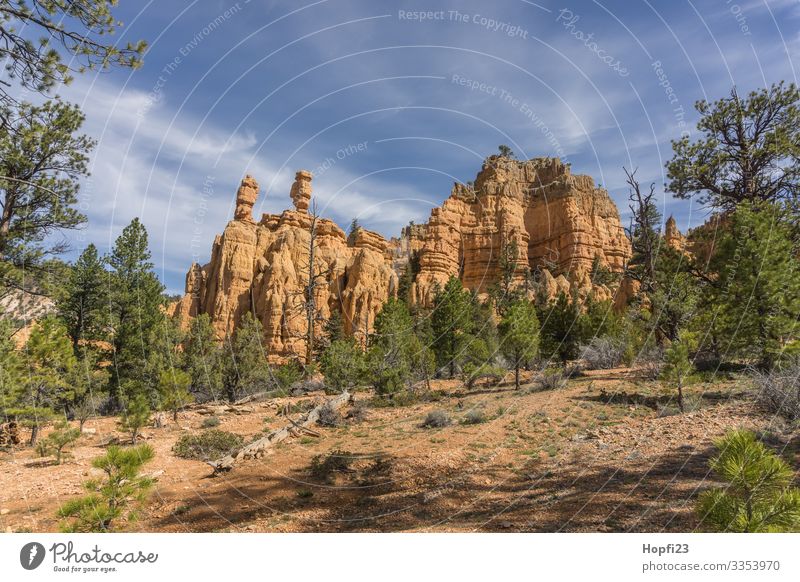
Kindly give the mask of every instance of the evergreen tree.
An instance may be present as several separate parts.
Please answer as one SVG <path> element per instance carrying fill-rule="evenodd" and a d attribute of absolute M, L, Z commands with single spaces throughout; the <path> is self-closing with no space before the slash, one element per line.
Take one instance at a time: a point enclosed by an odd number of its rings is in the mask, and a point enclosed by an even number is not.
<path fill-rule="evenodd" d="M 173 421 L 177 423 L 179 411 L 194 400 L 189 391 L 191 380 L 191 376 L 182 370 L 174 368 L 169 370 L 163 370 L 160 375 L 159 388 L 160 401 L 162 409 L 167 410 L 172 412 Z"/>
<path fill-rule="evenodd" d="M 398 283 L 398 290 L 397 297 L 408 305 L 412 305 L 412 288 L 420 269 L 419 254 L 412 251 L 409 257 L 408 263 L 404 266 L 400 275 Z"/>
<path fill-rule="evenodd" d="M 691 272 L 690 259 L 681 252 L 668 246 L 659 231 L 662 217 L 654 201 L 654 185 L 651 184 L 649 194 L 643 194 L 634 172 L 625 171 L 630 189 L 632 225 L 627 231 L 632 245 L 632 256 L 625 270 L 626 276 L 640 283 L 639 294 L 633 303 L 645 306 L 649 324 L 659 345 L 677 339 L 680 330 L 694 313 L 698 297 L 698 282 Z"/>
<path fill-rule="evenodd" d="M 354 246 L 359 232 L 362 228 L 357 218 L 353 218 L 349 227 L 347 240 L 349 246 Z"/>
<path fill-rule="evenodd" d="M 790 341 L 798 337 L 798 319 L 800 315 L 800 277 L 798 273 L 798 261 L 791 233 L 798 216 L 781 204 L 743 203 L 728 217 L 719 242 L 710 262 L 709 271 L 714 274 L 707 289 L 710 296 L 707 302 L 714 306 L 714 319 L 722 339 L 722 350 L 730 357 L 755 358 L 762 367 L 769 368 L 774 364 Z"/>
<path fill-rule="evenodd" d="M 498 147 L 499 156 L 513 159 L 516 157 L 513 151 L 508 145 L 503 144 Z"/>
<path fill-rule="evenodd" d="M 582 318 L 581 309 L 576 297 L 571 298 L 562 291 L 558 295 L 554 301 L 546 304 L 542 301 L 537 302 L 538 317 L 541 327 L 541 349 L 544 356 L 548 358 L 557 357 L 563 362 L 575 359 L 579 354 L 579 348 L 584 339 L 581 334 L 585 328 Z"/>
<path fill-rule="evenodd" d="M 10 322 L 4 319 L 0 319 L 0 414 L 5 421 L 9 417 L 8 410 L 16 407 L 19 386 L 22 381 L 23 369 L 20 353 L 17 349 L 12 336 L 14 331 Z"/>
<path fill-rule="evenodd" d="M 155 331 L 154 344 L 149 357 L 146 377 L 148 382 L 158 384 L 164 371 L 185 368 L 183 347 L 187 335 L 183 330 L 180 318 L 163 317 Z"/>
<path fill-rule="evenodd" d="M 225 367 L 223 374 L 223 383 L 227 397 L 232 402 L 248 394 L 254 393 L 268 389 L 274 382 L 266 357 L 266 351 L 263 345 L 263 329 L 260 321 L 250 313 L 246 313 L 233 337 L 226 340 Z"/>
<path fill-rule="evenodd" d="M 96 340 L 104 337 L 106 320 L 105 314 L 108 307 L 108 289 L 107 274 L 104 268 L 104 262 L 93 244 L 89 244 L 70 269 L 62 297 L 57 303 L 57 312 L 67 328 L 67 332 L 71 339 L 76 356 L 79 351 L 79 345 L 82 340 Z"/>
<path fill-rule="evenodd" d="M 521 367 L 525 365 L 538 354 L 540 328 L 535 306 L 527 300 L 520 300 L 510 305 L 499 326 L 501 351 L 513 366 L 515 374 L 515 388 L 519 390 L 520 384 L 519 372 Z"/>
<path fill-rule="evenodd" d="M 144 444 L 136 447 L 125 448 L 110 446 L 105 455 L 92 461 L 93 467 L 102 471 L 105 476 L 103 481 L 91 480 L 83 484 L 90 495 L 64 503 L 58 511 L 58 517 L 65 520 L 62 524 L 62 531 L 71 533 L 110 532 L 120 520 L 134 521 L 136 517 L 136 507 L 144 501 L 147 493 L 153 486 L 153 479 L 139 475 L 141 468 L 154 458 L 154 450 L 148 445 Z"/>
<path fill-rule="evenodd" d="M 145 393 L 145 389 L 140 381 L 130 380 L 123 385 L 125 391 L 128 395 L 123 412 L 120 418 L 119 425 L 122 430 L 130 433 L 132 446 L 136 444 L 141 428 L 145 427 L 150 422 L 151 410 L 151 406 Z"/>
<path fill-rule="evenodd" d="M 186 368 L 191 378 L 191 389 L 197 400 L 215 400 L 220 397 L 223 384 L 224 354 L 216 340 L 216 335 L 208 314 L 203 313 L 192 319 L 184 346 L 184 360 Z"/>
<path fill-rule="evenodd" d="M 147 44 L 142 40 L 119 47 L 117 42 L 109 42 L 103 37 L 112 34 L 123 25 L 112 12 L 117 0 L 71 0 L 67 2 L 57 2 L 50 0 L 8 0 L 0 3 L 0 50 L 8 75 L 18 80 L 23 89 L 41 93 L 70 82 L 74 73 L 117 66 L 133 68 L 139 67 Z M 0 91 L 0 104 L 13 103 L 14 99 L 3 87 Z"/>
<path fill-rule="evenodd" d="M 629 189 L 629 206 L 631 213 L 631 226 L 626 231 L 631 244 L 632 255 L 626 267 L 625 273 L 627 277 L 639 282 L 643 293 L 651 293 L 654 288 L 656 276 L 656 268 L 659 252 L 662 248 L 662 242 L 659 232 L 662 216 L 654 201 L 655 193 L 655 185 L 651 184 L 648 194 L 643 193 L 640 185 L 635 176 L 636 170 L 630 172 L 624 168 Z"/>
<path fill-rule="evenodd" d="M 751 92 L 746 98 L 740 98 L 735 88 L 730 97 L 712 103 L 702 100 L 694 106 L 701 115 L 697 127 L 702 137 L 693 142 L 687 137 L 672 142 L 674 157 L 667 165 L 668 190 L 679 198 L 695 198 L 701 203 L 726 212 L 734 210 L 741 202 L 765 202 L 788 201 L 796 204 L 800 190 L 800 90 L 794 85 L 781 82 L 770 87 Z"/>
<path fill-rule="evenodd" d="M 53 430 L 47 437 L 39 442 L 37 448 L 39 455 L 43 457 L 51 455 L 55 456 L 56 464 L 61 464 L 63 458 L 65 454 L 65 448 L 79 439 L 82 431 L 78 428 L 72 428 L 66 419 L 61 419 L 55 426 Z"/>
<path fill-rule="evenodd" d="M 83 135 L 76 135 L 85 118 L 78 107 L 55 100 L 39 106 L 26 103 L 13 106 L 0 106 L 0 208 L 0 292 L 5 293 L 12 289 L 29 287 L 25 280 L 45 267 L 47 257 L 63 252 L 67 247 L 53 235 L 61 231 L 78 228 L 85 222 L 85 217 L 75 207 L 80 180 L 87 175 L 88 153 L 94 148 L 94 141 Z M 0 24 L 4 8 L 0 8 Z"/>
<path fill-rule="evenodd" d="M 22 353 L 23 373 L 12 396 L 13 408 L 7 411 L 7 415 L 17 417 L 23 424 L 31 429 L 30 445 L 35 445 L 41 428 L 54 418 L 56 410 L 64 412 L 75 399 L 75 387 L 69 380 L 76 366 L 76 362 L 71 343 L 62 324 L 52 317 L 47 317 L 35 325 Z"/>
<path fill-rule="evenodd" d="M 436 294 L 431 319 L 433 338 L 433 347 L 439 367 L 448 369 L 450 377 L 454 377 L 462 354 L 465 336 L 473 330 L 472 303 L 469 292 L 464 289 L 459 279 L 455 277 L 451 277 L 443 289 Z"/>
<path fill-rule="evenodd" d="M 136 217 L 124 230 L 116 242 L 109 259 L 109 264 L 112 270 L 110 281 L 110 301 L 114 370 L 110 387 L 112 399 L 118 399 L 120 386 L 127 380 L 141 380 L 155 384 L 157 377 L 152 376 L 152 368 L 149 364 L 156 349 L 157 335 L 165 320 L 163 287 L 153 271 L 153 265 L 150 261 L 147 232 L 143 224 Z"/>
<path fill-rule="evenodd" d="M 365 355 L 352 338 L 334 340 L 323 353 L 320 359 L 320 365 L 321 371 L 325 378 L 326 385 L 338 392 L 342 392 L 358 385 L 362 382 L 365 372 Z"/>
<path fill-rule="evenodd" d="M 661 380 L 672 383 L 676 386 L 678 395 L 678 405 L 681 413 L 685 412 L 683 389 L 688 376 L 693 372 L 694 368 L 689 358 L 690 346 L 691 339 L 687 333 L 683 332 L 678 340 L 673 341 L 665 353 L 664 367 L 661 373 Z"/>
<path fill-rule="evenodd" d="M 419 347 L 414 334 L 414 323 L 405 304 L 397 299 L 390 299 L 384 306 L 376 318 L 369 356 L 369 370 L 377 392 L 382 395 L 392 395 L 405 389 L 414 379 L 414 358 L 418 357 Z"/>
<path fill-rule="evenodd" d="M 345 332 L 344 319 L 340 311 L 336 309 L 331 309 L 330 315 L 323 323 L 322 335 L 316 343 L 315 348 L 319 357 L 330 347 L 332 343 L 340 340 L 344 340 L 348 338 Z"/>
<path fill-rule="evenodd" d="M 800 532 L 800 489 L 792 485 L 795 477 L 793 468 L 777 455 L 769 450 L 749 431 L 736 431 L 717 442 L 718 454 L 711 461 L 710 465 L 715 474 L 727 484 L 723 487 L 715 488 L 702 492 L 698 499 L 697 512 L 703 524 L 712 531 L 749 533 L 760 532 Z"/>
<path fill-rule="evenodd" d="M 499 275 L 499 280 L 490 290 L 490 295 L 494 300 L 498 314 L 502 317 L 506 312 L 508 308 L 522 297 L 522 290 L 515 285 L 515 281 L 517 276 L 519 252 L 517 241 L 512 240 L 500 250 L 500 256 L 498 260 Z"/>

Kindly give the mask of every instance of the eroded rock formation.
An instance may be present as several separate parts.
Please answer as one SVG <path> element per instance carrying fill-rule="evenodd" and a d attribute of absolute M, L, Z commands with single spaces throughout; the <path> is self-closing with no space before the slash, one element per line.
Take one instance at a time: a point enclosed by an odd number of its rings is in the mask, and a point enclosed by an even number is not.
<path fill-rule="evenodd" d="M 174 306 L 174 313 L 185 323 L 202 312 L 208 314 L 220 339 L 233 333 L 246 312 L 251 312 L 263 323 L 265 347 L 272 362 L 305 355 L 307 329 L 306 316 L 306 290 L 311 270 L 317 283 L 314 289 L 318 335 L 334 310 L 343 314 L 344 330 L 362 340 L 371 331 L 375 317 L 385 302 L 396 293 L 397 277 L 392 267 L 386 241 L 376 233 L 361 228 L 349 245 L 344 232 L 331 220 L 316 218 L 313 272 L 309 265 L 313 216 L 308 213 L 312 175 L 306 171 L 299 171 L 291 191 L 296 210 L 287 210 L 280 214 L 264 214 L 257 224 L 252 216 L 252 209 L 258 195 L 258 183 L 249 175 L 243 180 L 237 193 L 237 204 L 234 218 L 214 241 L 209 262 L 205 265 L 192 264 L 186 278 L 186 295 Z"/>
<path fill-rule="evenodd" d="M 596 187 L 591 177 L 571 174 L 569 166 L 554 158 L 539 158 L 523 161 L 494 156 L 487 158 L 473 185 L 455 184 L 450 196 L 441 207 L 434 209 L 427 224 L 404 231 L 406 242 L 396 242 L 394 249 L 417 251 L 419 260 L 419 271 L 412 292 L 413 300 L 422 305 L 431 305 L 436 289 L 444 285 L 449 277 L 458 275 L 466 288 L 485 294 L 498 279 L 501 253 L 514 241 L 518 249 L 516 276 L 521 282 L 530 273 L 534 273 L 549 296 L 575 290 L 584 295 L 592 291 L 600 298 L 612 298 L 614 290 L 591 282 L 591 271 L 595 257 L 611 271 L 620 272 L 631 251 L 629 242 L 624 233 L 616 206 L 604 189 Z"/>
<path fill-rule="evenodd" d="M 449 198 L 433 212 L 425 225 L 412 225 L 404 229 L 401 237 L 387 242 L 381 235 L 361 228 L 348 240 L 341 228 L 327 218 L 315 219 L 314 267 L 317 334 L 334 311 L 342 313 L 345 330 L 363 341 L 384 303 L 397 293 L 398 275 L 413 254 L 418 258 L 418 273 L 411 289 L 413 302 L 430 307 L 436 290 L 452 276 L 459 276 L 465 287 L 485 295 L 499 278 L 501 253 L 515 242 L 518 250 L 514 277 L 520 285 L 536 279 L 538 288 L 552 298 L 560 292 L 588 295 L 591 291 L 600 299 L 612 299 L 617 290 L 593 283 L 591 276 L 594 262 L 620 273 L 631 252 L 615 204 L 604 189 L 596 187 L 591 177 L 571 174 L 569 166 L 554 158 L 540 158 L 524 161 L 494 156 L 486 160 L 473 185 L 455 184 Z M 273 362 L 305 355 L 307 289 L 313 215 L 309 211 L 312 194 L 311 173 L 299 171 L 289 194 L 296 208 L 279 214 L 264 214 L 257 223 L 251 213 L 258 196 L 258 183 L 248 175 L 239 187 L 234 218 L 214 241 L 209 264 L 202 266 L 193 263 L 186 277 L 186 295 L 173 308 L 185 323 L 200 313 L 208 313 L 220 339 L 234 332 L 245 313 L 252 312 L 263 323 L 265 345 Z"/>

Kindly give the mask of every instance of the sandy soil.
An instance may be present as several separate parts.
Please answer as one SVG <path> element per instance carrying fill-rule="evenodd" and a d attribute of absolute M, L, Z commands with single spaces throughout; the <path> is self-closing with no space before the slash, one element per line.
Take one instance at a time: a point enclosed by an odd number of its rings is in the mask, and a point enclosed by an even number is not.
<path fill-rule="evenodd" d="M 688 390 L 689 412 L 675 415 L 673 393 L 656 383 L 637 379 L 629 369 L 591 372 L 557 391 L 537 392 L 526 386 L 517 392 L 510 385 L 464 393 L 455 382 L 436 382 L 438 401 L 393 408 L 368 408 L 366 419 L 334 428 L 314 428 L 321 436 L 301 436 L 280 444 L 266 457 L 237 464 L 230 473 L 214 477 L 205 462 L 179 459 L 170 452 L 176 440 L 188 432 L 200 432 L 204 414 L 196 407 L 182 413 L 178 423 L 143 431 L 157 454 L 145 471 L 157 476 L 157 484 L 140 521 L 127 529 L 141 531 L 275 531 L 286 532 L 329 531 L 693 531 L 698 525 L 692 509 L 696 493 L 715 484 L 707 468 L 715 440 L 732 428 L 743 427 L 763 432 L 770 443 L 797 463 L 800 459 L 800 434 L 755 409 L 742 381 L 732 380 L 692 385 Z M 95 434 L 83 436 L 67 461 L 58 466 L 25 448 L 0 454 L 0 531 L 57 531 L 55 513 L 60 503 L 83 492 L 81 484 L 95 473 L 90 460 L 103 454 L 103 443 L 118 433 L 113 417 L 88 421 Z M 220 408 L 221 428 L 250 438 L 288 423 L 278 412 L 284 404 L 325 398 L 319 395 Z M 333 453 L 348 457 L 348 466 L 325 477 L 312 472 L 312 459 Z M 451 426 L 431 430 L 419 426 L 431 410 L 443 410 L 455 421 Z M 482 411 L 487 421 L 472 425 L 462 421 L 472 409 Z M 357 393 L 357 400 L 368 402 L 372 394 Z"/>

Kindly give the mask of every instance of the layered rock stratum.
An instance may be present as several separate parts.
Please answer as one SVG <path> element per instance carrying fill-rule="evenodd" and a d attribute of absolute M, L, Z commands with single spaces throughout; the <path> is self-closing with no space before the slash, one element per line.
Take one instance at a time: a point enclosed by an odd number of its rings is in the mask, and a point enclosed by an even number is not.
<path fill-rule="evenodd" d="M 621 272 L 631 252 L 616 206 L 605 189 L 597 187 L 590 176 L 571 174 L 570 166 L 553 157 L 522 161 L 496 156 L 488 157 L 473 184 L 456 184 L 441 207 L 433 209 L 428 223 L 406 227 L 400 237 L 387 242 L 381 235 L 361 228 L 348 239 L 342 229 L 328 219 L 316 218 L 313 273 L 317 334 L 334 311 L 341 313 L 345 331 L 363 342 L 383 304 L 397 293 L 398 276 L 413 255 L 418 261 L 418 271 L 411 290 L 412 301 L 423 307 L 431 306 L 436 291 L 452 276 L 459 277 L 466 288 L 485 295 L 499 279 L 501 250 L 517 243 L 515 278 L 520 285 L 534 277 L 549 298 L 561 292 L 612 299 L 617 290 L 592 283 L 592 267 L 599 264 L 614 272 Z M 264 214 L 257 223 L 251 213 L 260 191 L 255 179 L 247 175 L 238 189 L 234 218 L 214 241 L 209 264 L 192 264 L 186 278 L 186 294 L 173 308 L 185 323 L 202 312 L 208 314 L 220 339 L 235 331 L 245 313 L 252 312 L 263 324 L 265 345 L 273 362 L 305 355 L 307 328 L 306 312 L 313 213 L 309 213 L 312 195 L 312 175 L 301 169 L 289 193 L 295 207 L 280 214 Z"/>

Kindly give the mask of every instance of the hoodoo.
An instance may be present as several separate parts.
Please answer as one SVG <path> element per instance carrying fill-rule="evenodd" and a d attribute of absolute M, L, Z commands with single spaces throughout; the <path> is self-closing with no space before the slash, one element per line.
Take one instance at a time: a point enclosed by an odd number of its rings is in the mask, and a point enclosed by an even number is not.
<path fill-rule="evenodd" d="M 592 283 L 590 276 L 595 259 L 611 271 L 620 272 L 631 253 L 630 243 L 624 232 L 617 208 L 606 190 L 597 187 L 590 176 L 571 174 L 569 165 L 556 158 L 538 158 L 522 161 L 499 156 L 488 157 L 473 184 L 455 184 L 449 197 L 441 207 L 433 209 L 428 223 L 407 228 L 395 246 L 400 253 L 417 252 L 419 270 L 412 292 L 412 298 L 418 305 L 431 306 L 436 289 L 453 276 L 458 276 L 465 287 L 482 295 L 499 279 L 501 250 L 515 241 L 517 248 L 517 277 L 521 279 L 532 273 L 539 277 L 547 294 L 552 298 L 560 291 L 577 291 L 583 296 L 593 291 L 598 299 L 609 299 L 615 290 Z"/>
<path fill-rule="evenodd" d="M 550 298 L 561 291 L 610 299 L 616 290 L 591 282 L 591 269 L 596 260 L 612 271 L 620 272 L 631 251 L 615 205 L 606 190 L 597 187 L 589 176 L 571 174 L 569 166 L 554 158 L 538 158 L 526 161 L 491 155 L 472 184 L 455 184 L 449 198 L 431 213 L 428 223 L 405 228 L 402 237 L 389 244 L 381 235 L 361 228 L 349 239 L 333 221 L 309 214 L 312 191 L 312 174 L 305 170 L 298 171 L 289 195 L 295 208 L 279 214 L 263 214 L 257 223 L 251 213 L 259 193 L 258 183 L 249 175 L 243 179 L 237 193 L 234 218 L 214 241 L 210 262 L 202 266 L 193 263 L 186 277 L 186 294 L 175 306 L 175 313 L 185 322 L 201 313 L 209 314 L 219 339 L 234 332 L 244 314 L 250 311 L 263 323 L 265 345 L 273 362 L 304 356 L 308 326 L 306 315 L 309 275 L 314 276 L 315 335 L 321 333 L 323 324 L 336 310 L 342 315 L 345 330 L 363 343 L 384 303 L 397 293 L 398 272 L 414 253 L 420 264 L 411 292 L 413 302 L 430 307 L 437 289 L 452 276 L 458 276 L 467 288 L 484 295 L 499 277 L 501 250 L 516 241 L 518 279 L 536 275 Z M 315 241 L 313 266 L 309 264 L 313 220 Z"/>
<path fill-rule="evenodd" d="M 371 332 L 374 319 L 385 302 L 396 293 L 397 277 L 392 267 L 385 239 L 376 233 L 362 229 L 349 241 L 342 230 L 332 220 L 317 218 L 314 225 L 315 238 L 313 266 L 309 254 L 313 219 L 309 211 L 312 176 L 309 171 L 300 170 L 289 193 L 296 209 L 277 214 L 263 214 L 257 224 L 252 217 L 252 209 L 258 195 L 258 184 L 251 176 L 244 177 L 238 190 L 235 216 L 213 243 L 210 262 L 202 266 L 193 263 L 186 277 L 186 294 L 175 307 L 175 314 L 185 322 L 203 312 L 209 315 L 219 338 L 231 334 L 248 311 L 252 312 L 263 324 L 265 346 L 272 362 L 304 356 L 307 336 L 306 295 L 310 273 L 314 280 L 314 298 L 318 335 L 334 310 L 342 313 L 345 331 L 362 340 Z"/>

